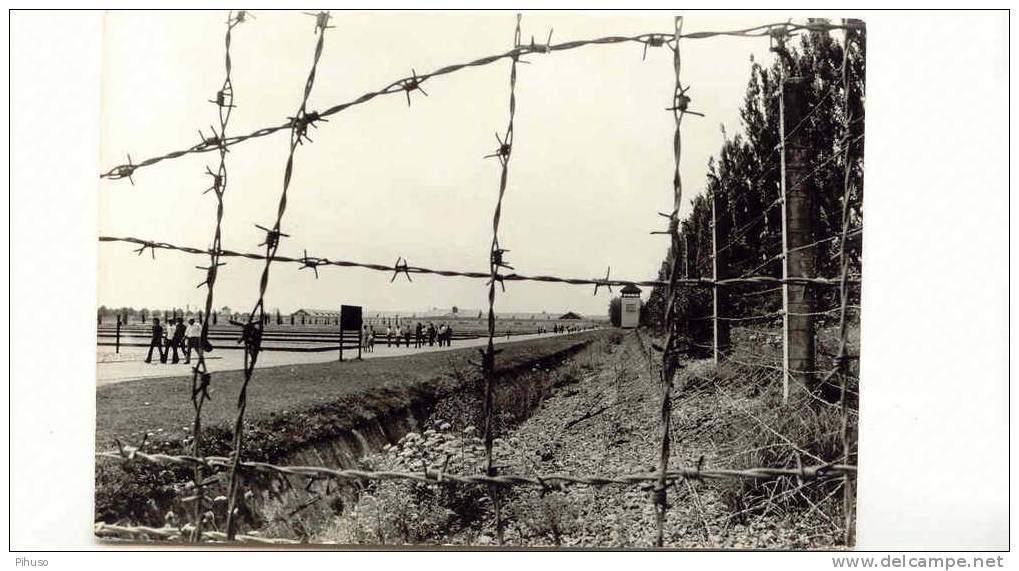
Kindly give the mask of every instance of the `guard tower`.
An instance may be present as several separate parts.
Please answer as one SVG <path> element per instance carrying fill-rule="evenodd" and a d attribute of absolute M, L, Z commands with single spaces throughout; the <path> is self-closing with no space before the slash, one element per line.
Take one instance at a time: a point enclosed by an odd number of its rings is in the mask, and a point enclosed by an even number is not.
<path fill-rule="evenodd" d="M 620 326 L 623 328 L 635 328 L 639 325 L 641 300 L 640 298 L 641 290 L 632 284 L 627 284 L 621 291 L 621 317 Z"/>

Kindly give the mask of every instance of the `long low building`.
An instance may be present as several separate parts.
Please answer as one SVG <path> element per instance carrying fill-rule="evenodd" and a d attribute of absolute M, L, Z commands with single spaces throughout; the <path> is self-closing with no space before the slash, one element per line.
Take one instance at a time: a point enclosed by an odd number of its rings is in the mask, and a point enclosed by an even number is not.
<path fill-rule="evenodd" d="M 340 317 L 340 311 L 336 310 L 305 309 L 301 308 L 291 314 L 292 324 L 319 324 L 323 325 L 338 324 Z"/>

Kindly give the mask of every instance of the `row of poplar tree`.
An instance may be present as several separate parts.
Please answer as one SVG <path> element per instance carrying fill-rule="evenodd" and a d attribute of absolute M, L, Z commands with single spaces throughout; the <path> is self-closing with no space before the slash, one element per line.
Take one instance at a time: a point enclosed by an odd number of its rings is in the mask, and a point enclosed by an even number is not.
<path fill-rule="evenodd" d="M 781 195 L 780 109 L 780 58 L 766 68 L 751 59 L 750 77 L 740 112 L 743 132 L 726 138 L 717 155 L 710 158 L 705 191 L 692 199 L 692 211 L 681 223 L 682 244 L 680 277 L 712 277 L 712 194 L 717 197 L 714 215 L 726 232 L 717 236 L 717 248 L 724 249 L 725 267 L 718 267 L 718 278 L 739 278 L 751 275 L 782 277 L 782 224 L 782 206 L 774 203 Z M 814 241 L 841 234 L 845 168 L 845 145 L 849 145 L 850 169 L 850 228 L 862 228 L 865 73 L 865 31 L 850 31 L 848 109 L 843 79 L 843 33 L 811 32 L 803 34 L 797 42 L 790 42 L 784 76 L 805 78 L 803 119 L 795 134 L 807 151 L 807 189 L 813 196 Z M 730 285 L 725 306 L 718 309 L 721 316 L 743 317 L 773 313 L 782 307 L 781 295 L 773 285 Z M 683 287 L 676 293 L 679 327 L 695 338 L 708 339 L 712 309 L 712 288 Z M 839 237 L 809 249 L 814 255 L 815 277 L 837 278 L 841 273 Z M 652 289 L 646 308 L 649 324 L 664 327 L 666 292 L 662 285 Z M 845 241 L 852 275 L 861 272 L 862 232 Z M 816 306 L 822 310 L 837 306 L 837 287 L 816 291 Z M 668 280 L 675 253 L 670 246 L 658 272 L 658 280 Z"/>

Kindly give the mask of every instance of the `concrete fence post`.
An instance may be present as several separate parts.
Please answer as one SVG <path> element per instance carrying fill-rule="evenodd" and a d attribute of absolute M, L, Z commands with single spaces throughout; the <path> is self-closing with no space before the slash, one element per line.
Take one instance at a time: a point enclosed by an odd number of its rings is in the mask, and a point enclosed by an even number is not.
<path fill-rule="evenodd" d="M 802 77 L 789 77 L 783 80 L 780 112 L 784 167 L 784 204 L 783 251 L 785 256 L 783 278 L 814 277 L 814 248 L 806 247 L 813 241 L 813 199 L 808 184 L 806 156 L 808 150 L 803 140 L 804 129 L 802 125 L 807 79 Z M 808 390 L 814 390 L 815 350 L 815 334 L 813 318 L 813 291 L 808 285 L 783 283 L 784 309 L 784 398 L 789 399 L 789 379 L 796 379 Z"/>

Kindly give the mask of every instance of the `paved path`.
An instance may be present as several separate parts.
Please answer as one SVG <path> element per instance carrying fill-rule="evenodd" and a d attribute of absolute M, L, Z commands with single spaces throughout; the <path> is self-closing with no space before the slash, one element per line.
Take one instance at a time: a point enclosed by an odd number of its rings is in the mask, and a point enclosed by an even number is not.
<path fill-rule="evenodd" d="M 191 374 L 191 365 L 185 365 L 182 358 L 179 364 L 162 364 L 156 359 L 150 364 L 143 362 L 148 349 L 136 347 L 124 347 L 118 355 L 109 347 L 100 347 L 97 353 L 97 386 L 149 378 L 186 376 Z M 330 362 L 338 360 L 338 350 L 319 352 L 296 352 L 264 351 L 259 356 L 256 368 L 285 365 Z M 454 341 L 452 347 L 426 346 L 420 349 L 388 347 L 377 342 L 373 353 L 362 352 L 362 358 L 398 357 L 422 352 L 443 351 L 487 345 L 487 336 L 482 338 Z M 208 369 L 213 372 L 243 369 L 243 351 L 239 349 L 218 347 L 205 358 Z M 543 334 L 515 335 L 508 341 L 505 336 L 495 338 L 497 344 L 535 339 L 553 336 L 557 334 L 547 333 Z M 344 350 L 344 359 L 356 356 L 356 350 Z"/>

